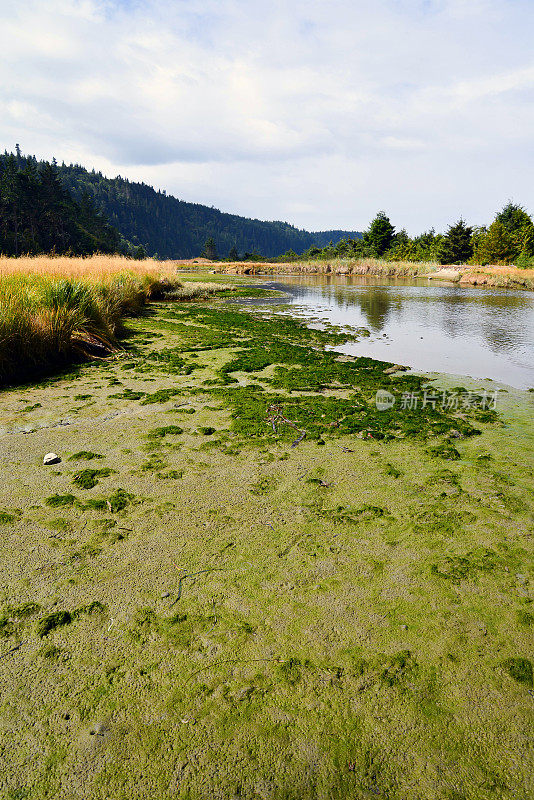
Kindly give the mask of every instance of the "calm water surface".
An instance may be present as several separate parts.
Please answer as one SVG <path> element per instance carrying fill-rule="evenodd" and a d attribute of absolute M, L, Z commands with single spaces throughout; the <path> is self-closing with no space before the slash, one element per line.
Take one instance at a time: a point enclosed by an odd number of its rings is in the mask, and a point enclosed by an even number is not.
<path fill-rule="evenodd" d="M 400 363 L 422 371 L 434 371 L 492 379 L 519 388 L 534 388 L 534 293 L 528 291 L 440 284 L 426 280 L 380 279 L 359 277 L 300 276 L 277 279 L 276 284 L 290 293 L 290 303 L 304 313 L 338 325 L 364 326 L 372 335 L 340 348 L 345 352 Z"/>

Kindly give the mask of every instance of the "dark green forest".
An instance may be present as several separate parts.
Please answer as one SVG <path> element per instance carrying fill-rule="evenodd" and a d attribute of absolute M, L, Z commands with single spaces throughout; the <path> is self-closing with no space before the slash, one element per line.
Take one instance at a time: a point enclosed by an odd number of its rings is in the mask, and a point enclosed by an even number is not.
<path fill-rule="evenodd" d="M 104 253 L 127 252 L 128 247 L 117 231 L 97 208 L 89 195 L 83 192 L 76 201 L 64 187 L 56 163 L 38 162 L 32 158 L 24 158 L 17 147 L 16 154 L 0 154 L 0 254 L 12 256 L 54 252 L 58 254 L 87 255 L 97 252 Z"/>
<path fill-rule="evenodd" d="M 123 236 L 135 246 L 142 246 L 149 255 L 157 255 L 161 258 L 190 258 L 199 256 L 209 238 L 214 239 L 217 257 L 229 257 L 232 250 L 240 256 L 256 253 L 271 258 L 291 249 L 299 254 L 313 245 L 321 247 L 332 241 L 336 242 L 345 237 L 359 236 L 358 232 L 334 231 L 311 233 L 284 222 L 266 222 L 226 213 L 204 205 L 185 202 L 143 183 L 131 182 L 121 177 L 107 178 L 99 172 L 88 171 L 82 166 L 61 164 L 58 170 L 64 184 L 77 201 L 86 193 Z"/>
<path fill-rule="evenodd" d="M 321 247 L 346 237 L 360 236 L 356 233 L 338 230 L 311 233 L 284 222 L 266 222 L 225 213 L 211 207 L 179 200 L 146 184 L 128 181 L 120 176 L 109 178 L 78 165 L 41 161 L 32 156 L 23 156 L 18 147 L 15 154 L 5 152 L 0 158 L 0 252 L 9 255 L 46 252 L 85 254 L 93 252 L 123 252 L 131 255 L 144 254 L 161 258 L 191 258 L 200 256 L 208 240 L 213 239 L 217 257 L 247 257 L 255 254 L 272 257 L 290 249 L 299 254 L 311 246 Z"/>

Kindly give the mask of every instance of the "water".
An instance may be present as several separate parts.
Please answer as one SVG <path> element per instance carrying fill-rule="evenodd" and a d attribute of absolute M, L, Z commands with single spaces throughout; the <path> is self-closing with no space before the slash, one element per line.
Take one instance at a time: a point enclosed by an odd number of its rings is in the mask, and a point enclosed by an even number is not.
<path fill-rule="evenodd" d="M 306 315 L 336 324 L 367 328 L 372 335 L 338 349 L 346 353 L 368 356 L 409 366 L 420 371 L 444 372 L 478 378 L 488 378 L 522 389 L 534 387 L 534 293 L 529 291 L 439 284 L 428 280 L 416 280 L 326 276 L 301 276 L 277 279 L 277 286 L 290 293 L 290 303 Z"/>

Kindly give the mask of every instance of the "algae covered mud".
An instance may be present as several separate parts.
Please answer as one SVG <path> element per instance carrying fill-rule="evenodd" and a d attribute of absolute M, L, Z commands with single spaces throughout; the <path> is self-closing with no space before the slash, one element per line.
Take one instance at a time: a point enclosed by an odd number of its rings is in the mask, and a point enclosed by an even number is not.
<path fill-rule="evenodd" d="M 532 668 L 533 406 L 530 393 L 509 390 L 497 414 L 483 403 L 484 383 L 451 387 L 478 400 L 459 410 L 435 405 L 378 410 L 375 395 L 380 389 L 398 397 L 437 389 L 428 379 L 393 369 L 390 362 L 338 353 L 339 347 L 364 341 L 365 330 L 324 326 L 319 330 L 276 312 L 217 301 L 208 303 L 154 304 L 143 318 L 128 321 L 125 351 L 37 385 L 11 389 L 0 395 L 1 439 L 2 598 L 0 668 L 3 771 L 0 776 L 2 795 L 11 798 L 294 798 L 483 799 L 532 797 Z M 57 452 L 61 463 L 43 467 L 43 454 Z"/>

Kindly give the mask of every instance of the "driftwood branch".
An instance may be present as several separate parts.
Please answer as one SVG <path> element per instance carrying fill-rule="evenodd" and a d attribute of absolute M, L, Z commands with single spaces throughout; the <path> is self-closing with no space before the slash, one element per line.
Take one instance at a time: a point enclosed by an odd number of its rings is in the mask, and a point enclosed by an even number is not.
<path fill-rule="evenodd" d="M 278 428 L 282 425 L 288 425 L 297 431 L 300 435 L 291 445 L 291 447 L 295 447 L 306 437 L 307 433 L 306 431 L 300 428 L 293 422 L 285 417 L 282 410 L 282 407 L 277 405 L 270 405 L 267 412 L 266 422 L 271 424 L 274 433 L 278 433 Z"/>

